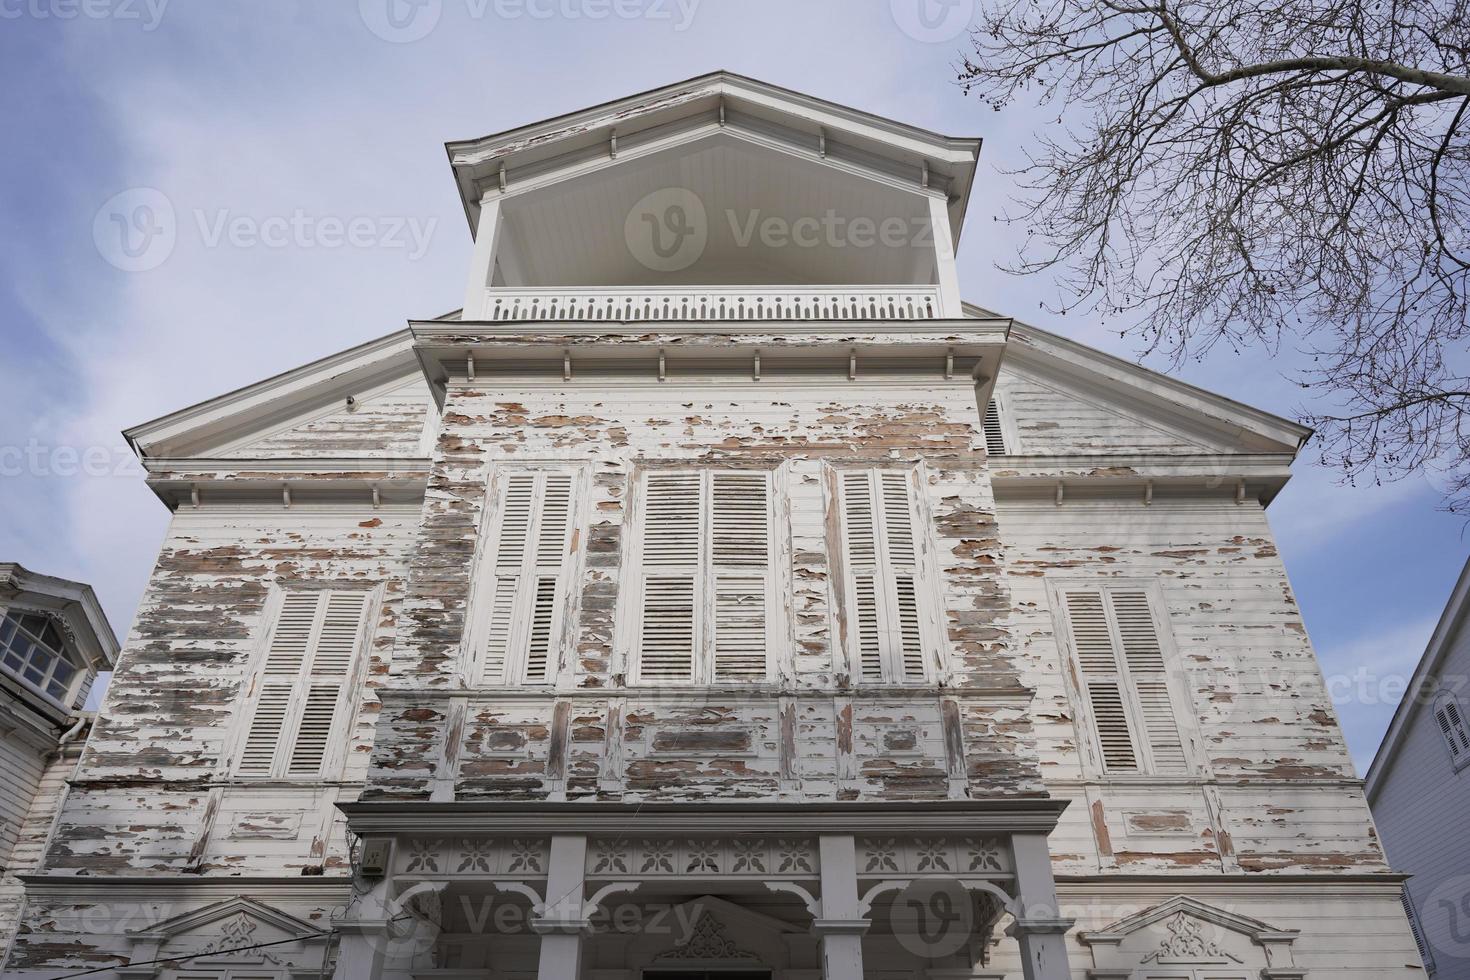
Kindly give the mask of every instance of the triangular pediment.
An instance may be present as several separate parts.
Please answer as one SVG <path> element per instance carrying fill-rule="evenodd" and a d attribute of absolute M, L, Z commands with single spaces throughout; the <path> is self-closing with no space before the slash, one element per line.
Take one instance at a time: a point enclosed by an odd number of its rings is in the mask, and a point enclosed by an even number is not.
<path fill-rule="evenodd" d="M 149 939 L 164 942 L 179 936 L 205 931 L 220 932 L 219 926 L 223 924 L 232 926 L 220 934 L 253 934 L 261 927 L 289 936 L 309 938 L 326 935 L 329 931 L 248 897 L 239 896 L 214 903 L 161 921 L 148 928 L 137 930 L 133 935 L 135 939 Z M 252 927 L 243 930 L 232 925 L 243 919 Z"/>
<path fill-rule="evenodd" d="M 353 458 L 417 455 L 423 426 L 433 408 L 409 331 L 405 330 L 328 357 L 125 431 L 126 438 L 147 459 L 290 458 L 294 457 Z"/>
<path fill-rule="evenodd" d="M 1012 329 L 996 390 L 1010 412 L 1008 423 L 1016 445 L 1011 451 L 1024 455 L 1079 456 L 1094 454 L 1233 454 L 1294 457 L 1311 433 L 1306 427 L 1040 329 L 1017 322 Z"/>
<path fill-rule="evenodd" d="M 979 139 L 948 137 L 727 71 L 719 71 L 490 136 L 448 143 L 447 148 L 472 229 L 478 228 L 480 204 L 486 193 L 512 193 L 606 168 L 715 133 L 767 147 L 790 156 L 827 162 L 832 168 L 899 185 L 924 182 L 948 196 L 953 228 L 961 228 L 979 148 Z"/>
<path fill-rule="evenodd" d="M 1286 932 L 1259 920 L 1220 908 L 1183 895 L 1178 895 L 1159 904 L 1117 921 L 1101 930 L 1084 934 L 1084 942 L 1095 941 L 1101 937 L 1125 937 L 1154 924 L 1175 919 L 1182 914 L 1190 918 L 1210 923 L 1236 933 L 1253 937 L 1263 934 L 1281 934 Z"/>

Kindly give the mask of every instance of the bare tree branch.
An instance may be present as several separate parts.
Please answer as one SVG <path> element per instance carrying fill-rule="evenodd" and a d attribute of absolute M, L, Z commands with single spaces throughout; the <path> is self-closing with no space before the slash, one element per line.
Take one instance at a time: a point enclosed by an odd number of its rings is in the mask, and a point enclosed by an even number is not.
<path fill-rule="evenodd" d="M 1303 417 L 1320 428 L 1319 454 L 1350 478 L 1398 479 L 1417 471 L 1443 477 L 1447 508 L 1470 512 L 1470 325 L 1470 125 L 1470 0 L 985 0 L 971 55 L 961 63 L 960 83 L 998 110 L 1019 98 L 1058 108 L 1054 124 L 1041 133 L 1018 177 L 1022 195 L 1005 219 L 1024 224 L 1028 242 L 1010 268 L 1016 273 L 1052 272 L 1065 293 L 1057 312 L 1086 308 L 1116 318 L 1152 352 L 1177 363 L 1215 348 L 1291 344 L 1311 356 L 1311 368 L 1296 378 L 1319 408 Z"/>

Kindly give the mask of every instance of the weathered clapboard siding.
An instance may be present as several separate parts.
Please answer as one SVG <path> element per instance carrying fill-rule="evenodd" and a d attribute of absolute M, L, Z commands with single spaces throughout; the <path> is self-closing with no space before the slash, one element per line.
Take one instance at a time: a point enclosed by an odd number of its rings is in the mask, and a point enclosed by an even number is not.
<path fill-rule="evenodd" d="M 430 425 L 437 411 L 422 375 L 416 372 L 404 380 L 394 381 L 358 397 L 351 410 L 338 402 L 302 417 L 294 418 L 262 434 L 249 437 L 212 454 L 219 458 L 406 457 L 420 455 L 426 426 Z"/>
<path fill-rule="evenodd" d="M 1210 446 L 1162 424 L 1150 422 L 1108 403 L 1102 397 L 1087 395 L 1049 383 L 1023 370 L 1006 368 L 997 379 L 996 389 L 1003 413 L 1016 435 L 1016 445 L 1007 447 L 1008 452 L 1030 455 L 1053 455 L 1142 452 L 1191 454 L 1210 450 Z"/>
<path fill-rule="evenodd" d="M 4 752 L 0 752 L 0 869 L 13 867 L 14 850 L 21 835 L 23 825 L 46 770 L 46 751 L 15 737 L 7 741 Z"/>
<path fill-rule="evenodd" d="M 3 802 L 15 809 L 23 811 L 15 823 L 12 846 L 5 855 L 0 872 L 0 957 L 6 956 L 20 925 L 25 902 L 24 888 L 17 876 L 34 872 L 40 868 L 46 843 L 52 831 L 67 790 L 66 780 L 72 775 L 80 755 L 81 746 L 78 741 L 42 754 L 37 760 L 40 770 L 28 795 L 5 796 Z M 0 759 L 22 755 L 18 741 L 13 739 Z"/>
<path fill-rule="evenodd" d="M 1205 866 L 1226 870 L 1382 869 L 1383 862 L 1332 707 L 1263 512 L 1256 502 L 1168 499 L 1146 506 L 1140 501 L 1001 501 L 997 510 L 1026 680 L 1038 687 L 1032 717 L 1047 784 L 1075 798 L 1070 835 L 1055 843 L 1060 865 L 1069 872 L 1086 873 L 1109 867 L 1186 872 Z M 1091 732 L 1079 732 L 1064 676 L 1068 661 L 1057 639 L 1048 582 L 1111 582 L 1155 583 L 1164 597 L 1177 664 L 1194 698 L 1189 707 L 1202 770 L 1197 777 L 1103 777 L 1084 760 L 1091 751 Z M 1075 811 L 1087 813 L 1088 841 Z"/>
<path fill-rule="evenodd" d="M 691 692 L 684 701 L 638 708 L 636 697 L 609 707 L 578 701 L 559 716 L 555 705 L 473 699 L 451 720 L 448 701 L 407 699 L 389 711 L 379 737 L 371 795 L 412 798 L 427 795 L 440 756 L 448 750 L 461 793 L 534 797 L 545 792 L 709 800 L 811 794 L 848 799 L 951 795 L 951 775 L 972 794 L 1039 793 L 1030 759 L 1024 692 L 1006 651 L 1007 635 L 998 623 L 1010 606 L 1001 577 L 992 496 L 984 473 L 975 392 L 967 381 L 944 382 L 937 374 L 856 385 L 848 381 L 762 382 L 731 376 L 715 384 L 589 379 L 566 384 L 457 383 L 450 389 L 425 508 L 426 545 L 415 560 L 394 672 L 417 685 L 448 690 L 460 685 L 460 645 L 469 602 L 471 571 L 492 467 L 554 462 L 582 462 L 591 474 L 585 554 L 578 545 L 573 663 L 563 664 L 564 685 L 606 692 L 628 689 L 627 636 L 619 633 L 619 599 L 626 603 L 627 503 L 636 468 L 650 461 L 681 461 L 694 466 L 757 465 L 777 468 L 777 575 L 790 575 L 794 604 L 785 613 L 773 690 Z M 1012 704 L 955 704 L 948 720 L 933 698 L 918 716 L 913 705 L 806 703 L 788 708 L 806 727 L 846 746 L 842 753 L 796 735 L 794 724 L 783 725 L 777 690 L 845 690 L 850 682 L 834 565 L 834 506 L 828 463 L 923 463 L 921 547 L 938 576 L 947 680 L 957 686 L 1011 692 Z M 651 725 L 681 744 L 681 764 L 642 755 Z M 865 735 L 864 715 L 906 732 L 896 743 Z M 781 758 L 790 756 L 785 784 L 797 783 L 791 767 L 813 780 L 806 790 L 783 784 Z M 603 750 L 597 725 L 614 728 L 623 742 Z M 945 756 L 946 724 L 966 750 Z M 913 742 L 914 762 L 896 761 L 897 746 Z M 576 732 L 557 733 L 569 724 L 567 710 L 583 721 Z"/>
<path fill-rule="evenodd" d="M 340 864 L 344 853 L 339 841 L 328 845 L 337 790 L 309 785 L 267 789 L 247 784 L 227 788 L 229 757 L 250 707 L 249 681 L 268 628 L 266 605 L 272 589 L 301 584 L 381 592 L 365 662 L 359 666 L 355 729 L 345 749 L 343 770 L 322 782 L 350 787 L 362 781 L 378 708 L 372 690 L 388 672 L 407 556 L 414 546 L 417 512 L 408 507 L 373 509 L 366 500 L 361 507 L 205 507 L 176 513 L 86 752 L 66 818 L 48 853 L 48 868 L 89 873 L 227 869 L 247 863 L 254 873 L 298 873 L 302 867 Z M 227 840 L 241 811 L 299 816 L 291 846 L 255 856 Z"/>

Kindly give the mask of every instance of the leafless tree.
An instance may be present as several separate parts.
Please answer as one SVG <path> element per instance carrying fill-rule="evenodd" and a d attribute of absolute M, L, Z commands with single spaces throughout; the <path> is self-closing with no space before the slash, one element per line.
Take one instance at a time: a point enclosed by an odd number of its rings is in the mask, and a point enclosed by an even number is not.
<path fill-rule="evenodd" d="M 1466 351 L 1470 254 L 1470 7 L 1462 0 L 984 0 L 960 83 L 999 110 L 1013 100 L 1039 101 L 1057 111 L 1020 174 L 1022 206 L 1005 216 L 1031 229 L 1014 271 L 1054 270 L 1065 287 L 1060 313 L 1080 306 L 1102 311 L 1175 363 L 1222 345 L 1294 345 L 1311 354 L 1310 368 L 1294 378 L 1328 407 L 1303 416 L 1319 429 L 1321 457 L 1353 478 L 1397 479 L 1419 470 L 1442 475 L 1447 508 L 1470 513 L 1470 351 Z"/>

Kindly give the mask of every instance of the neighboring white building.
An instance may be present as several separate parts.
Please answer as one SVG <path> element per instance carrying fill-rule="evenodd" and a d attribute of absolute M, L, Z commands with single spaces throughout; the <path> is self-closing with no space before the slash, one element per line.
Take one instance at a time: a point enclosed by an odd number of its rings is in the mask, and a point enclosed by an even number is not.
<path fill-rule="evenodd" d="M 82 710 L 98 672 L 111 669 L 119 645 L 90 586 L 33 573 L 15 563 L 0 562 L 0 951 L 8 951 L 21 913 L 23 890 L 18 876 L 37 869 L 65 791 L 65 782 L 79 758 L 92 716 Z"/>
<path fill-rule="evenodd" d="M 129 430 L 172 523 L 41 873 L 27 879 L 29 911 L 6 976 L 262 980 L 292 977 L 588 980 L 1082 980 L 1409 980 L 1422 976 L 1410 932 L 1265 515 L 1308 433 L 1302 427 L 961 301 L 954 256 L 977 168 L 979 140 L 952 138 L 721 72 L 483 139 L 449 144 L 451 165 L 475 239 L 462 309 Z"/>
<path fill-rule="evenodd" d="M 1470 827 L 1470 627 L 1470 566 L 1467 562 L 1371 766 L 1366 781 L 1369 802 L 1392 867 L 1411 876 L 1402 895 L 1429 975 L 1437 980 L 1467 980 L 1470 976 Z"/>

